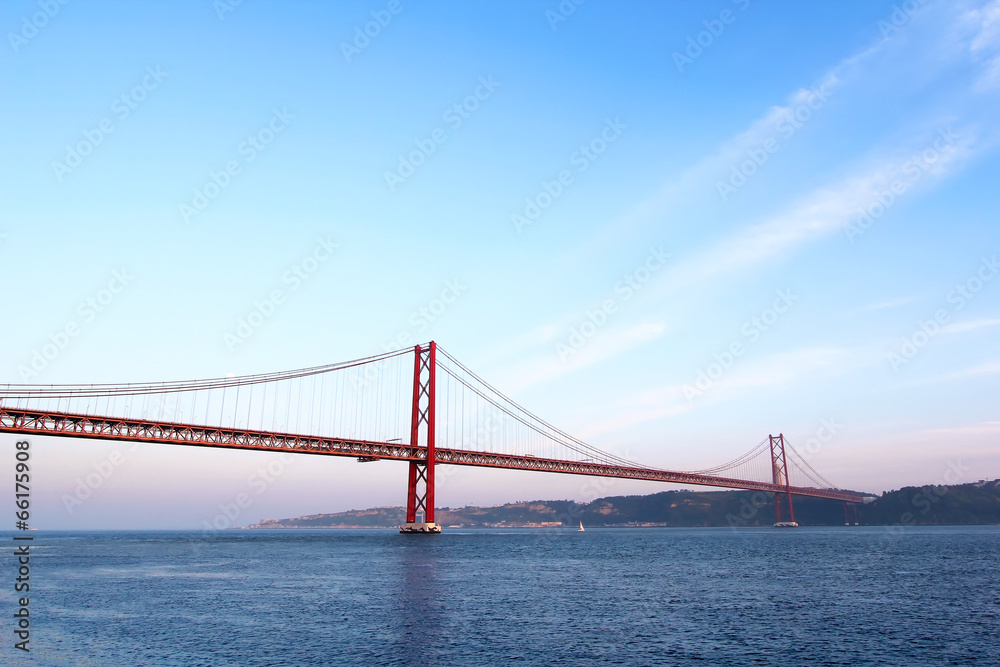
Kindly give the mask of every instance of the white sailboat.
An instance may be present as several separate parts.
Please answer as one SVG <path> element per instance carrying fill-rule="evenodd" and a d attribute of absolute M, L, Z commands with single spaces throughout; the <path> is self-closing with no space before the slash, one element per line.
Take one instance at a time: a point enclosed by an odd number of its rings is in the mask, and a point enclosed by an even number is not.
<path fill-rule="evenodd" d="M 585 529 L 582 523 L 582 519 L 580 522 L 579 528 L 577 532 L 585 532 Z"/>

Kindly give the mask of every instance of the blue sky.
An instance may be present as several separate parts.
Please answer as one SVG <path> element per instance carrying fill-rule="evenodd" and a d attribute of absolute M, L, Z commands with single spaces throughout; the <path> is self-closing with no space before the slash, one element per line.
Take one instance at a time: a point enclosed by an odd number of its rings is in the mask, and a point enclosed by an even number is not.
<path fill-rule="evenodd" d="M 378 353 L 398 339 L 434 340 L 526 407 L 595 445 L 662 468 L 697 469 L 731 459 L 768 434 L 783 431 L 797 445 L 822 436 L 811 463 L 840 486 L 872 491 L 951 480 L 1000 477 L 998 400 L 1000 310 L 997 123 L 1000 82 L 1000 2 L 605 2 L 561 3 L 298 3 L 189 1 L 164 3 L 5 2 L 0 10 L 3 160 L 0 164 L 0 277 L 11 298 L 0 329 L 0 382 L 117 382 L 208 377 L 311 366 Z M 36 439 L 36 517 L 42 527 L 200 527 L 247 486 L 268 455 Z M 403 502 L 404 467 L 307 459 L 290 465 L 234 522 Z M 609 481 L 596 490 L 576 478 L 468 469 L 453 471 L 438 488 L 440 506 L 655 492 L 657 485 Z M 117 451 L 113 473 L 72 513 L 61 499 Z M 276 288 L 287 297 L 249 337 L 233 344 L 239 321 Z M 53 359 L 31 365 L 36 352 L 72 324 L 77 332 Z M 433 322 L 419 315 L 451 284 L 460 294 Z M 288 276 L 323 244 L 336 250 L 301 279 Z M 110 286 L 118 291 L 99 309 L 85 305 Z M 610 299 L 613 313 L 594 314 Z"/>

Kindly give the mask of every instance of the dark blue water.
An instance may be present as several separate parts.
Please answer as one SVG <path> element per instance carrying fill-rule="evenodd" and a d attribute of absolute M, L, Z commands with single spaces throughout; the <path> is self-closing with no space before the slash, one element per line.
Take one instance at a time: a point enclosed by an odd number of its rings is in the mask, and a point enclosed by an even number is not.
<path fill-rule="evenodd" d="M 910 528 L 893 537 L 881 528 L 831 529 L 614 529 L 560 532 L 451 530 L 440 536 L 401 536 L 391 531 L 237 531 L 207 540 L 196 533 L 87 533 L 78 535 L 37 533 L 32 549 L 31 662 L 12 649 L 12 623 L 5 622 L 0 663 L 43 665 L 573 665 L 1000 665 L 1000 527 Z M 13 619 L 12 558 L 5 558 L 1 617 Z"/>

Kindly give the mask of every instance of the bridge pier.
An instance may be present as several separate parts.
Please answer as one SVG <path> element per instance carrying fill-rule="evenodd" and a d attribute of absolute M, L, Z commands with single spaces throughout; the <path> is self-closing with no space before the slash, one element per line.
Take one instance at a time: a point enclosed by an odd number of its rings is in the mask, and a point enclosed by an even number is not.
<path fill-rule="evenodd" d="M 438 534 L 442 529 L 434 520 L 435 460 L 435 389 L 436 343 L 431 341 L 427 347 L 415 346 L 413 398 L 411 418 L 411 447 L 419 447 L 420 427 L 424 425 L 426 455 L 424 460 L 412 460 L 409 463 L 407 493 L 406 522 L 400 529 L 401 534 Z"/>

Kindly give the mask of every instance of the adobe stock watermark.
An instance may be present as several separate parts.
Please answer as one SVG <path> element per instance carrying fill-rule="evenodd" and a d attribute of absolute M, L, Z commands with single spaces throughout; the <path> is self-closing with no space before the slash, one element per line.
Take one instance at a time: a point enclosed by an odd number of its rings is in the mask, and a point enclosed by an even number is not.
<path fill-rule="evenodd" d="M 227 14 L 232 12 L 242 4 L 243 0 L 213 0 L 212 6 L 215 11 L 217 16 L 220 21 L 224 21 Z"/>
<path fill-rule="evenodd" d="M 734 341 L 722 352 L 714 355 L 714 361 L 703 369 L 699 369 L 694 384 L 684 384 L 683 393 L 690 403 L 713 387 L 746 351 L 749 343 L 755 342 L 778 321 L 783 314 L 787 313 L 798 299 L 789 289 L 776 291 L 776 296 L 771 306 L 762 310 L 760 314 L 744 322 L 740 329 L 742 337 Z"/>
<path fill-rule="evenodd" d="M 687 44 L 683 52 L 674 51 L 672 55 L 673 61 L 679 72 L 683 74 L 684 68 L 694 63 L 706 50 L 710 48 L 723 33 L 728 25 L 734 24 L 738 14 L 729 8 L 721 10 L 717 18 L 704 21 L 703 25 L 705 29 L 687 38 Z M 741 11 L 745 11 L 750 5 L 750 0 L 731 0 Z"/>
<path fill-rule="evenodd" d="M 574 181 L 574 176 L 571 170 L 565 169 L 560 171 L 552 181 L 542 181 L 540 190 L 534 195 L 525 198 L 525 205 L 521 212 L 512 214 L 511 220 L 517 233 L 521 233 L 523 228 L 532 224 L 555 202 Z M 588 142 L 579 146 L 572 154 L 569 161 L 578 173 L 583 173 L 607 150 L 610 145 L 619 139 L 628 125 L 621 122 L 619 116 L 612 120 L 608 118 L 599 134 Z"/>
<path fill-rule="evenodd" d="M 911 507 L 919 512 L 916 514 L 909 510 L 902 513 L 897 521 L 893 524 L 884 526 L 884 530 L 879 539 L 868 551 L 869 556 L 886 549 L 904 536 L 908 528 L 916 525 L 918 516 L 923 516 L 929 513 L 936 503 L 948 493 L 948 486 L 955 485 L 965 478 L 973 469 L 963 464 L 961 460 L 950 459 L 947 467 L 941 478 L 941 483 L 922 487 L 911 499 Z M 861 561 L 866 566 L 872 562 L 870 558 L 866 558 Z"/>
<path fill-rule="evenodd" d="M 284 451 L 277 455 L 265 466 L 260 467 L 248 477 L 246 482 L 247 490 L 238 493 L 231 502 L 218 505 L 220 512 L 210 519 L 203 520 L 202 538 L 209 538 L 221 531 L 236 527 L 238 519 L 242 516 L 244 511 L 253 505 L 254 499 L 262 495 L 285 473 L 287 469 L 296 459 L 296 455 L 288 451 Z"/>
<path fill-rule="evenodd" d="M 83 138 L 74 144 L 65 146 L 66 152 L 62 162 L 53 160 L 51 167 L 58 181 L 62 182 L 66 175 L 72 172 L 83 164 L 84 160 L 94 152 L 117 127 L 116 122 L 110 117 L 105 117 L 97 123 L 95 128 L 82 130 Z M 115 99 L 110 106 L 110 110 L 119 123 L 125 121 L 149 95 L 152 91 L 156 90 L 169 74 L 160 70 L 160 66 L 150 66 L 139 83 Z"/>
<path fill-rule="evenodd" d="M 880 19 L 876 24 L 883 38 L 886 38 L 899 32 L 912 18 L 921 7 L 926 4 L 928 0 L 906 0 L 899 4 L 894 4 L 892 8 L 893 10 L 888 19 Z"/>
<path fill-rule="evenodd" d="M 844 231 L 852 245 L 856 238 L 862 235 L 884 216 L 891 207 L 908 191 L 925 176 L 928 172 L 949 149 L 953 148 L 959 137 L 950 127 L 939 130 L 938 135 L 931 146 L 912 156 L 901 165 L 901 178 L 894 179 L 887 188 L 875 193 L 874 200 L 866 208 L 857 210 L 857 218 L 844 226 Z"/>
<path fill-rule="evenodd" d="M 782 147 L 781 139 L 776 136 L 770 136 L 754 148 L 747 149 L 745 159 L 731 168 L 729 178 L 725 181 L 717 180 L 716 189 L 723 202 L 745 185 L 768 161 L 772 155 L 776 154 Z M 825 105 L 830 95 L 828 88 L 831 82 L 824 82 L 818 89 L 806 91 L 795 97 L 802 101 L 789 108 L 775 124 L 775 132 L 787 141 L 812 118 L 813 114 Z"/>
<path fill-rule="evenodd" d="M 428 329 L 430 325 L 442 317 L 468 288 L 468 284 L 463 284 L 460 278 L 444 280 L 444 285 L 438 295 L 413 311 L 407 321 L 409 326 L 403 328 L 395 337 L 382 343 L 383 352 L 393 352 L 401 349 L 408 348 L 425 341 L 420 335 Z M 386 361 L 364 365 L 364 371 L 359 375 L 354 373 L 351 377 L 356 388 L 367 386 L 382 374 Z"/>
<path fill-rule="evenodd" d="M 636 269 L 625 274 L 613 289 L 613 294 L 602 300 L 596 309 L 586 311 L 584 321 L 572 327 L 566 340 L 557 342 L 555 348 L 560 360 L 565 361 L 581 349 L 607 324 L 611 317 L 618 312 L 621 305 L 628 301 L 664 266 L 671 255 L 660 248 L 650 247 L 648 256 Z"/>
<path fill-rule="evenodd" d="M 555 31 L 559 23 L 565 22 L 570 16 L 574 14 L 578 7 L 586 2 L 586 0 L 561 0 L 556 7 L 555 10 L 549 9 L 545 11 L 544 15 L 551 29 Z"/>
<path fill-rule="evenodd" d="M 209 179 L 199 188 L 195 188 L 190 202 L 179 203 L 179 213 L 185 223 L 190 223 L 193 216 L 199 215 L 207 209 L 210 203 L 232 184 L 234 178 L 242 173 L 243 167 L 253 162 L 288 126 L 295 116 L 287 111 L 287 106 L 280 109 L 274 108 L 270 119 L 256 132 L 249 135 L 237 145 L 236 150 L 241 159 L 230 159 L 220 171 L 209 170 Z"/>
<path fill-rule="evenodd" d="M 390 192 L 395 192 L 396 188 L 414 174 L 419 167 L 448 139 L 448 131 L 443 127 L 438 127 L 431 131 L 427 137 L 413 140 L 415 148 L 405 155 L 399 154 L 397 167 L 394 171 L 386 170 L 383 175 Z M 490 98 L 501 84 L 493 80 L 493 75 L 479 77 L 478 84 L 472 93 L 446 109 L 442 115 L 442 119 L 452 131 L 458 130 L 484 102 Z"/>
<path fill-rule="evenodd" d="M 161 420 L 169 416 L 169 420 L 175 422 L 180 421 L 183 414 L 179 408 L 180 404 L 177 392 L 161 395 L 153 395 L 144 407 L 142 415 L 143 419 L 149 418 Z"/>
<path fill-rule="evenodd" d="M 76 317 L 68 319 L 63 325 L 53 332 L 48 333 L 48 341 L 31 351 L 29 362 L 17 366 L 17 373 L 23 382 L 36 377 L 48 367 L 69 345 L 72 340 L 79 336 L 87 325 L 95 321 L 100 314 L 104 313 L 125 289 L 134 281 L 134 277 L 125 269 L 112 271 L 112 276 L 104 288 L 79 303 L 76 309 Z"/>
<path fill-rule="evenodd" d="M 579 488 L 577 497 L 580 498 L 580 502 L 575 502 L 568 511 L 559 513 L 553 518 L 561 522 L 562 526 L 542 529 L 542 534 L 551 539 L 557 539 L 560 534 L 564 532 L 566 527 L 573 527 L 583 522 L 584 508 L 599 499 L 606 496 L 610 490 L 620 482 L 620 478 L 594 477 L 587 476 Z M 626 448 L 613 447 L 608 453 L 618 458 L 627 460 L 631 458 L 631 452 Z"/>
<path fill-rule="evenodd" d="M 351 62 L 354 57 L 358 55 L 370 45 L 373 39 L 377 38 L 381 33 L 391 22 L 393 18 L 402 12 L 404 8 L 399 0 L 389 0 L 384 9 L 371 11 L 372 20 L 367 22 L 362 26 L 356 26 L 354 30 L 354 36 L 351 42 L 340 42 L 340 49 L 347 63 Z"/>
<path fill-rule="evenodd" d="M 916 330 L 911 334 L 902 338 L 898 351 L 892 351 L 887 354 L 887 360 L 894 372 L 909 363 L 942 329 L 948 322 L 953 312 L 961 311 L 1000 271 L 1000 267 L 995 254 L 991 258 L 983 257 L 980 266 L 972 276 L 957 285 L 946 294 L 946 302 L 952 306 L 950 310 L 946 308 L 938 308 L 930 319 L 920 321 Z"/>
<path fill-rule="evenodd" d="M 795 451 L 803 460 L 807 461 L 819 453 L 820 450 L 836 436 L 842 427 L 842 425 L 836 423 L 834 417 L 819 420 L 821 424 L 815 434 L 806 441 L 801 452 L 797 448 Z"/>
<path fill-rule="evenodd" d="M 726 520 L 729 527 L 734 531 L 738 528 L 745 527 L 756 518 L 761 508 L 766 506 L 773 500 L 773 494 L 757 490 L 752 493 L 749 498 L 742 498 L 738 512 L 736 513 L 727 513 Z"/>
<path fill-rule="evenodd" d="M 223 334 L 223 340 L 230 352 L 234 352 L 268 321 L 286 301 L 288 295 L 295 292 L 313 276 L 323 264 L 330 260 L 339 246 L 328 235 L 324 238 L 320 238 L 310 252 L 302 259 L 296 262 L 281 275 L 281 284 L 286 287 L 276 287 L 269 291 L 266 296 L 253 302 L 253 306 L 247 314 L 238 318 L 234 330 Z"/>
<path fill-rule="evenodd" d="M 78 507 L 83 505 L 87 500 L 91 498 L 126 460 L 126 456 L 121 449 L 116 449 L 104 459 L 92 464 L 94 471 L 76 479 L 76 486 L 72 495 L 67 493 L 61 494 L 61 499 L 68 514 L 72 515 Z M 136 442 L 127 450 L 131 453 L 137 450 L 140 443 Z"/>
<path fill-rule="evenodd" d="M 410 316 L 408 321 L 412 331 L 418 334 L 425 331 L 429 326 L 443 315 L 454 302 L 468 289 L 468 285 L 462 283 L 458 278 L 444 280 L 444 286 L 437 297 L 433 298 L 426 304 L 415 310 Z M 391 343 L 382 345 L 388 351 L 392 351 L 410 343 L 405 343 L 399 347 L 392 348 L 392 343 L 400 343 L 400 335 Z"/>
<path fill-rule="evenodd" d="M 40 0 L 37 4 L 40 10 L 29 16 L 22 16 L 21 28 L 17 33 L 8 32 L 8 39 L 15 54 L 19 52 L 32 39 L 38 35 L 60 11 L 63 6 L 69 4 L 70 0 Z"/>
<path fill-rule="evenodd" d="M 480 425 L 474 430 L 470 430 L 471 439 L 462 441 L 461 448 L 482 451 L 491 447 L 495 437 L 502 427 L 504 414 L 494 406 L 488 406 L 477 412 L 476 423 Z M 461 466 L 437 466 L 435 470 L 435 487 L 439 491 L 447 487 L 449 482 L 460 472 Z"/>

